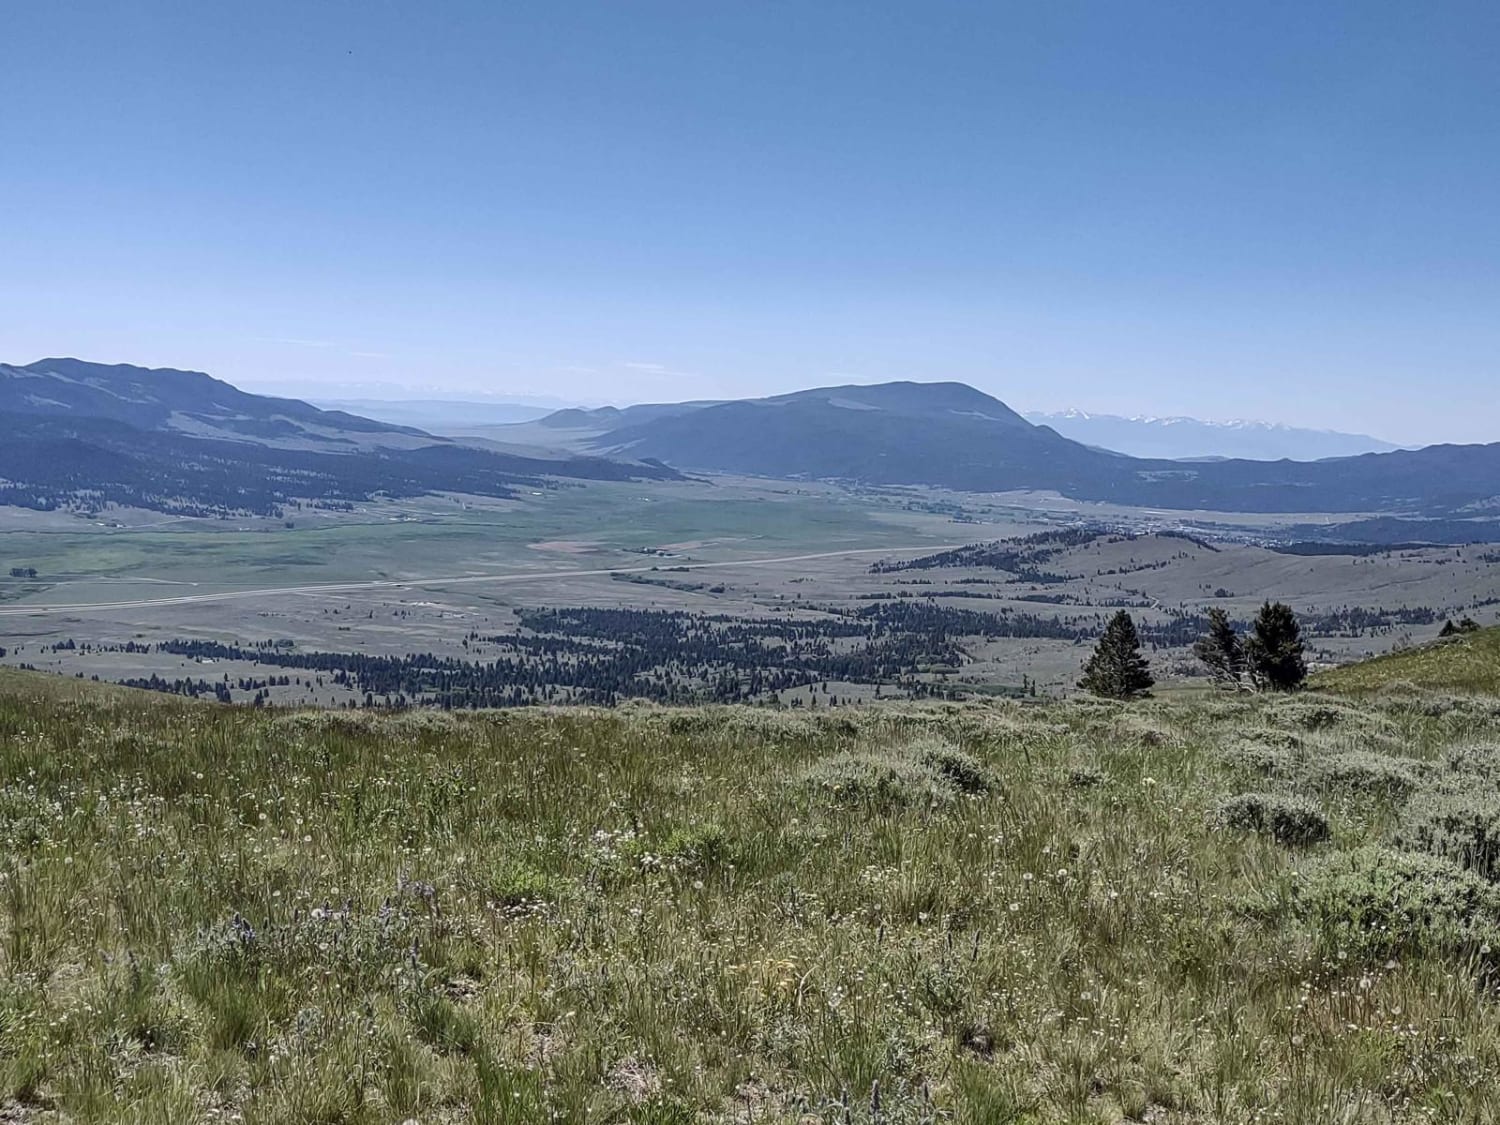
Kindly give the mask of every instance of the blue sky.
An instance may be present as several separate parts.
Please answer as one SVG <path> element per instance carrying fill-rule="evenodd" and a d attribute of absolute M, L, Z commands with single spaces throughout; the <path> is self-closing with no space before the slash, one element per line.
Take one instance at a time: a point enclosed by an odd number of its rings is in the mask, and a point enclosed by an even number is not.
<path fill-rule="evenodd" d="M 1500 4 L 1448 3 L 838 2 L 513 2 L 34 0 L 5 5 L 0 140 L 0 359 L 19 363 L 50 354 L 205 369 L 240 383 L 327 395 L 382 386 L 619 402 L 770 393 L 836 381 L 959 378 L 1017 406 L 1260 418 L 1366 431 L 1404 441 L 1500 439 Z"/>

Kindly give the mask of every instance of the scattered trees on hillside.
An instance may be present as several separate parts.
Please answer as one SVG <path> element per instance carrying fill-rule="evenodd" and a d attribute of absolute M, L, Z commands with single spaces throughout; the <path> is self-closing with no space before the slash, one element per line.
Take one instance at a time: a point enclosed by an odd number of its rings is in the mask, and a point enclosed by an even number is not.
<path fill-rule="evenodd" d="M 1139 636 L 1133 619 L 1127 611 L 1121 609 L 1110 621 L 1094 652 L 1085 667 L 1078 687 L 1102 697 L 1124 700 L 1136 699 L 1148 695 L 1154 683 L 1147 660 L 1141 654 Z"/>

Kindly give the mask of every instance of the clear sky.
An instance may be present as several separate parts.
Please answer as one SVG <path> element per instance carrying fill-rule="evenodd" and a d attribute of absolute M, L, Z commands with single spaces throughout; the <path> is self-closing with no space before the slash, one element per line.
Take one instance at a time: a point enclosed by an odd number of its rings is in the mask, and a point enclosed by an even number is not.
<path fill-rule="evenodd" d="M 294 0 L 12 0 L 0 8 L 0 360 L 23 363 L 50 354 L 204 369 L 250 387 L 299 387 L 312 396 L 395 387 L 629 402 L 768 393 L 837 381 L 957 378 L 1017 406 L 1261 418 L 1365 431 L 1403 441 L 1500 440 L 1500 7 L 1494 0 L 1211 3 L 645 0 Z"/>

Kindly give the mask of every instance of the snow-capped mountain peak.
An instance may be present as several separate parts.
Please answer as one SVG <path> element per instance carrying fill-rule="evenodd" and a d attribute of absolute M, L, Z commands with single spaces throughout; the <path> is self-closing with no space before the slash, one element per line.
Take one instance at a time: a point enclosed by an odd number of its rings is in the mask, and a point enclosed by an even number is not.
<path fill-rule="evenodd" d="M 1400 446 L 1375 437 L 1249 419 L 1207 420 L 1189 417 L 1140 415 L 1133 417 L 1095 413 L 1075 408 L 1053 412 L 1030 412 L 1024 416 L 1033 423 L 1049 426 L 1067 438 L 1134 456 L 1177 459 L 1236 458 L 1259 460 L 1317 460 L 1396 450 Z"/>

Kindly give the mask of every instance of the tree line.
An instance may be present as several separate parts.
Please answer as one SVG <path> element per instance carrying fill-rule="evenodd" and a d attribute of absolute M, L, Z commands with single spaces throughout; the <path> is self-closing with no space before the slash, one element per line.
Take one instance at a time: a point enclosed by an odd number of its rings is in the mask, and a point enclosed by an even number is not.
<path fill-rule="evenodd" d="M 1265 602 L 1246 634 L 1241 634 L 1225 610 L 1214 607 L 1207 612 L 1207 630 L 1193 645 L 1194 656 L 1206 667 L 1215 683 L 1228 691 L 1296 691 L 1304 685 L 1308 672 L 1300 623 L 1292 609 L 1283 603 Z M 1078 687 L 1102 697 L 1128 700 L 1148 695 L 1155 682 L 1142 651 L 1139 633 L 1129 612 L 1121 609 L 1110 622 L 1085 667 Z"/>

